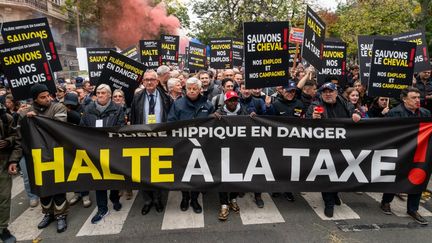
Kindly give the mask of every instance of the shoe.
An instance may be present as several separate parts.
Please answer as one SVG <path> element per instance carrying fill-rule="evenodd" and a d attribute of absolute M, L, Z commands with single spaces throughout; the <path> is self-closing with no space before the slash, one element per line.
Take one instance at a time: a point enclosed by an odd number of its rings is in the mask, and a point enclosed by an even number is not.
<path fill-rule="evenodd" d="M 45 214 L 43 218 L 39 224 L 38 225 L 38 229 L 42 229 L 47 227 L 49 224 L 55 220 L 54 216 L 52 214 L 46 213 L 48 214 Z"/>
<path fill-rule="evenodd" d="M 336 195 L 335 198 L 335 205 L 340 206 L 341 205 L 341 201 L 338 195 Z"/>
<path fill-rule="evenodd" d="M 87 195 L 88 196 L 84 196 L 82 197 L 83 207 L 86 208 L 90 207 L 92 205 L 92 201 L 91 201 L 89 196 Z"/>
<path fill-rule="evenodd" d="M 390 203 L 381 203 L 381 206 L 380 207 L 384 214 L 389 215 L 393 214 L 392 213 L 390 205 Z"/>
<path fill-rule="evenodd" d="M 152 206 L 152 204 L 145 204 L 142 209 L 141 212 L 142 215 L 144 215 L 148 214 Z"/>
<path fill-rule="evenodd" d="M 325 216 L 329 218 L 332 218 L 334 213 L 334 207 L 325 207 L 324 212 Z"/>
<path fill-rule="evenodd" d="M 295 201 L 295 199 L 292 193 L 290 192 L 286 192 L 282 194 L 284 195 L 284 196 L 288 201 L 293 202 Z"/>
<path fill-rule="evenodd" d="M 155 205 L 156 212 L 161 213 L 159 212 L 163 212 L 164 208 L 164 206 L 161 201 L 157 201 L 154 203 Z"/>
<path fill-rule="evenodd" d="M 7 228 L 4 228 L 0 235 L 0 239 L 5 243 L 15 243 L 16 241 L 15 235 L 14 237 Z"/>
<path fill-rule="evenodd" d="M 255 202 L 258 208 L 263 208 L 264 206 L 264 202 L 261 197 L 255 197 Z"/>
<path fill-rule="evenodd" d="M 194 212 L 198 214 L 202 212 L 202 208 L 200 204 L 199 204 L 197 200 L 192 200 L 190 203 L 190 205 L 193 209 Z"/>
<path fill-rule="evenodd" d="M 61 215 L 56 217 L 57 223 L 57 231 L 58 233 L 62 233 L 62 232 L 66 231 L 67 227 L 66 215 Z"/>
<path fill-rule="evenodd" d="M 281 194 L 282 193 L 275 192 L 271 194 L 271 196 L 276 198 L 280 196 Z"/>
<path fill-rule="evenodd" d="M 231 199 L 230 205 L 230 209 L 232 209 L 235 213 L 239 213 L 240 209 L 237 203 L 236 199 Z"/>
<path fill-rule="evenodd" d="M 122 204 L 120 202 L 117 202 L 113 203 L 113 209 L 116 211 L 120 211 L 122 207 Z"/>
<path fill-rule="evenodd" d="M 407 214 L 411 216 L 416 222 L 422 225 L 427 225 L 428 223 L 428 221 L 421 216 L 417 211 L 412 211 L 414 212 L 407 212 Z"/>
<path fill-rule="evenodd" d="M 223 221 L 227 220 L 229 213 L 229 209 L 228 205 L 224 204 L 221 207 L 220 212 L 219 210 L 218 219 L 222 221 Z"/>
<path fill-rule="evenodd" d="M 180 202 L 180 207 L 181 211 L 187 211 L 189 207 L 189 200 L 186 199 L 182 199 L 181 204 Z"/>
<path fill-rule="evenodd" d="M 30 203 L 29 201 L 30 207 L 32 207 L 33 208 L 38 206 L 39 204 L 39 199 L 30 199 Z"/>
<path fill-rule="evenodd" d="M 92 225 L 93 224 L 96 224 L 102 220 L 107 214 L 108 216 L 109 210 L 98 210 L 96 214 L 95 215 L 91 220 Z"/>
<path fill-rule="evenodd" d="M 74 205 L 81 200 L 81 196 L 79 194 L 75 193 L 73 197 L 69 200 L 69 205 L 72 206 Z"/>

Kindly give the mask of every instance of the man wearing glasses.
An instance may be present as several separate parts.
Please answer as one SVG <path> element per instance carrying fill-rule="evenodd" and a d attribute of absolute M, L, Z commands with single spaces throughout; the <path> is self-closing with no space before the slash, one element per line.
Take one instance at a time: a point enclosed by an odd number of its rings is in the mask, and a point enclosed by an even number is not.
<path fill-rule="evenodd" d="M 143 83 L 144 89 L 135 94 L 131 106 L 131 113 L 130 118 L 131 124 L 154 124 L 166 122 L 169 110 L 171 106 L 171 98 L 165 93 L 163 89 L 159 84 L 158 75 L 155 71 L 150 69 L 145 72 L 143 78 Z M 154 205 L 157 212 L 162 212 L 164 209 L 161 199 L 161 190 L 143 190 L 141 191 L 144 201 L 144 205 L 141 212 L 143 215 L 147 215 L 153 205 Z"/>

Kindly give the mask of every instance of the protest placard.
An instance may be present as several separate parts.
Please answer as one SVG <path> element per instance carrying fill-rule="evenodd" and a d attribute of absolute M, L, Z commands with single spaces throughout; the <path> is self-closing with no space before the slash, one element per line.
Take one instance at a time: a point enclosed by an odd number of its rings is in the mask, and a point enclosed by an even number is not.
<path fill-rule="evenodd" d="M 239 67 L 243 66 L 244 58 L 244 43 L 242 40 L 234 39 L 232 41 L 232 52 L 233 66 L 238 67 Z"/>
<path fill-rule="evenodd" d="M 414 68 L 414 64 L 416 49 L 416 44 L 411 42 L 406 42 L 386 40 L 380 40 L 376 39 L 373 43 L 372 56 L 368 89 L 368 95 L 374 97 L 379 96 L 399 98 L 400 94 L 400 91 L 412 85 L 412 81 Z"/>
<path fill-rule="evenodd" d="M 347 70 L 346 69 L 346 43 L 342 42 L 335 42 L 325 41 L 324 45 L 323 54 L 323 62 L 317 76 L 318 84 L 320 85 L 324 84 L 329 77 L 337 78 L 339 86 L 345 87 Z"/>
<path fill-rule="evenodd" d="M 170 64 L 173 65 L 177 65 L 178 61 L 179 47 L 179 36 L 165 35 L 161 35 L 159 52 L 160 54 L 159 65 L 166 65 Z"/>
<path fill-rule="evenodd" d="M 105 63 L 107 60 L 110 50 L 116 50 L 113 48 L 86 48 L 87 53 L 87 57 L 88 69 L 90 83 L 93 85 L 97 84 L 102 71 L 104 68 Z"/>
<path fill-rule="evenodd" d="M 23 40 L 34 39 L 42 39 L 46 55 L 46 57 L 53 72 L 60 71 L 62 70 L 62 66 L 56 49 L 55 44 L 47 18 L 38 18 L 36 19 L 31 19 L 18 21 L 8 22 L 3 23 L 1 33 L 6 44 L 7 43 L 18 42 Z"/>
<path fill-rule="evenodd" d="M 38 83 L 45 84 L 48 88 L 51 94 L 55 94 L 56 88 L 53 76 L 45 54 L 44 46 L 40 38 L 36 38 L 15 42 L 7 43 L 0 45 L 0 60 L 4 73 L 8 80 L 12 91 L 12 94 L 15 100 L 24 100 L 30 98 L 32 98 L 30 90 L 31 86 Z"/>
<path fill-rule="evenodd" d="M 413 42 L 417 44 L 416 53 L 415 59 L 414 72 L 419 72 L 424 71 L 431 70 L 431 66 L 427 48 L 427 45 L 424 28 L 423 30 L 419 30 L 411 31 L 409 32 L 396 35 L 393 36 L 393 40 L 398 41 L 404 41 Z"/>
<path fill-rule="evenodd" d="M 376 39 L 382 39 L 384 40 L 390 38 L 386 36 L 373 36 L 359 35 L 358 38 L 358 49 L 359 67 L 360 79 L 363 85 L 367 86 L 369 80 L 370 72 L 370 68 L 372 55 L 373 41 Z"/>
<path fill-rule="evenodd" d="M 305 22 L 304 27 L 304 35 L 302 47 L 302 58 L 319 70 L 321 67 L 323 55 L 322 54 L 324 46 L 325 33 L 326 29 L 326 25 L 312 9 L 308 6 L 307 6 Z"/>
<path fill-rule="evenodd" d="M 133 45 L 121 51 L 120 53 L 129 58 L 138 62 L 140 62 L 140 57 L 137 46 L 135 45 Z"/>
<path fill-rule="evenodd" d="M 244 25 L 245 61 L 245 84 L 248 89 L 253 88 L 273 87 L 287 84 L 289 79 L 289 74 L 288 69 L 289 65 L 288 46 L 288 33 L 289 26 L 288 22 L 246 22 Z"/>
<path fill-rule="evenodd" d="M 233 67 L 232 62 L 232 55 L 233 57 L 232 48 L 232 39 L 230 38 L 222 38 L 220 39 L 214 39 L 210 40 L 210 67 L 216 69 L 229 69 Z"/>
<path fill-rule="evenodd" d="M 189 43 L 188 54 L 188 66 L 190 71 L 197 71 L 202 70 L 207 68 L 206 46 L 202 44 L 191 42 Z"/>
<path fill-rule="evenodd" d="M 141 81 L 145 71 L 147 69 L 145 65 L 129 58 L 121 54 L 114 51 L 110 51 L 110 52 L 101 75 L 99 79 L 98 85 L 104 83 L 109 85 L 113 91 L 116 89 L 120 89 L 124 91 L 126 103 L 130 105 L 133 99 L 134 92 L 139 85 Z"/>
<path fill-rule="evenodd" d="M 141 63 L 142 63 L 148 67 L 146 68 L 155 69 L 159 66 L 159 41 L 155 40 L 140 40 L 139 42 L 140 56 Z"/>

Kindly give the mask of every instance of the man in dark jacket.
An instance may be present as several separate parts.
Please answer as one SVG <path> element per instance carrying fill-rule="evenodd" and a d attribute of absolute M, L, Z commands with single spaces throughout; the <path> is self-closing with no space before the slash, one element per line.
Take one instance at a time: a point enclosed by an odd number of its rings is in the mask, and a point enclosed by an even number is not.
<path fill-rule="evenodd" d="M 404 117 L 431 117 L 431 112 L 424 108 L 420 107 L 420 99 L 421 93 L 417 88 L 409 87 L 401 91 L 401 96 L 402 103 L 389 111 L 386 117 L 393 117 L 397 118 Z M 407 207 L 407 214 L 411 216 L 416 222 L 422 225 L 427 225 L 428 221 L 421 216 L 418 212 L 419 205 L 421 197 L 421 193 L 417 194 L 408 194 Z M 381 204 L 381 208 L 385 214 L 390 215 L 392 214 L 390 204 L 394 198 L 395 194 L 391 193 L 384 193 L 382 199 Z"/>
<path fill-rule="evenodd" d="M 212 103 L 208 101 L 206 97 L 200 94 L 201 90 L 201 81 L 195 78 L 189 78 L 186 82 L 186 96 L 179 99 L 175 101 L 170 110 L 168 117 L 168 122 L 208 117 L 214 110 Z M 189 200 L 192 207 L 195 213 L 201 213 L 203 208 L 199 205 L 198 200 L 199 192 L 193 191 L 192 192 L 182 191 L 182 200 L 180 205 L 181 211 L 186 211 L 189 207 Z"/>
<path fill-rule="evenodd" d="M 150 69 L 145 72 L 143 78 L 143 84 L 145 88 L 134 95 L 133 101 L 131 105 L 131 116 L 130 118 L 131 124 L 153 124 L 166 122 L 168 113 L 171 105 L 171 99 L 158 85 L 158 77 L 156 72 Z M 141 191 L 144 201 L 144 205 L 141 211 L 142 215 L 146 215 L 150 210 L 153 204 L 157 212 L 162 212 L 164 209 L 161 199 L 161 191 L 159 190 L 151 191 L 143 190 Z"/>
<path fill-rule="evenodd" d="M 38 115 L 65 122 L 67 121 L 67 111 L 65 106 L 61 103 L 53 103 L 49 91 L 46 85 L 42 84 L 36 84 L 31 87 L 31 92 L 33 99 L 33 104 L 26 113 L 26 117 L 32 117 Z M 42 208 L 42 211 L 45 215 L 41 222 L 38 224 L 38 228 L 41 229 L 46 227 L 55 220 L 57 220 L 57 232 L 59 233 L 64 232 L 67 228 L 66 218 L 69 206 L 66 197 L 66 193 L 62 193 L 46 197 L 41 197 L 40 200 Z"/>
<path fill-rule="evenodd" d="M 430 111 L 432 111 L 432 87 L 431 70 L 429 70 L 425 71 L 419 72 L 418 76 L 416 77 L 414 87 L 415 87 L 420 90 L 421 98 L 421 107 L 428 109 Z"/>
<path fill-rule="evenodd" d="M 0 241 L 11 243 L 16 241 L 16 239 L 7 228 L 10 217 L 11 194 L 12 182 L 11 178 L 9 174 L 17 174 L 17 164 L 21 157 L 22 151 L 16 142 L 17 138 L 17 131 L 13 128 L 14 118 L 6 112 L 6 108 L 0 103 Z"/>
<path fill-rule="evenodd" d="M 125 122 L 123 108 L 111 101 L 111 90 L 109 86 L 105 84 L 102 84 L 97 87 L 96 92 L 97 99 L 88 104 L 81 119 L 80 125 L 88 127 L 107 127 L 122 126 Z M 94 224 L 100 222 L 104 216 L 108 214 L 108 207 L 107 190 L 96 190 L 96 199 L 98 210 L 95 216 L 90 220 Z M 119 201 L 119 190 L 110 190 L 110 200 L 112 201 L 114 210 L 119 211 L 122 206 Z"/>
<path fill-rule="evenodd" d="M 321 93 L 321 98 L 310 105 L 308 110 L 306 114 L 306 118 L 318 119 L 337 118 L 352 118 L 353 122 L 358 122 L 361 118 L 360 114 L 356 113 L 353 105 L 342 98 L 338 95 L 338 91 L 337 86 L 333 83 L 328 82 L 322 85 L 320 89 Z M 324 214 L 329 218 L 333 217 L 334 209 L 334 205 L 341 205 L 341 202 L 338 196 L 338 192 L 322 192 L 322 196 L 325 204 Z"/>
<path fill-rule="evenodd" d="M 282 92 L 282 97 L 277 98 L 273 105 L 275 111 L 275 115 L 278 115 L 292 117 L 299 117 L 297 118 L 303 117 L 304 113 L 305 113 L 304 109 L 303 104 L 300 100 L 296 99 L 296 94 L 297 86 L 295 82 L 291 81 L 289 81 L 288 85 L 284 86 L 284 90 Z"/>
<path fill-rule="evenodd" d="M 197 77 L 201 82 L 202 84 L 203 96 L 206 96 L 209 101 L 211 101 L 213 97 L 218 95 L 222 92 L 221 88 L 217 85 L 215 85 L 213 81 L 210 79 L 210 75 L 209 72 L 204 71 L 200 71 L 197 75 Z"/>

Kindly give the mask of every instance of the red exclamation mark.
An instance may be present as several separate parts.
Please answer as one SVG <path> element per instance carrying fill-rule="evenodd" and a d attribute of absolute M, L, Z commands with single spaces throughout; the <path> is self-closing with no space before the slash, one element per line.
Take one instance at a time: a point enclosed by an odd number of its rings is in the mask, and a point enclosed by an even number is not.
<path fill-rule="evenodd" d="M 416 151 L 414 157 L 414 163 L 425 163 L 426 161 L 427 150 L 430 136 L 432 135 L 432 123 L 420 123 L 419 128 L 419 130 L 417 138 L 417 146 Z M 423 183 L 427 177 L 427 173 L 423 169 L 419 168 L 415 168 L 411 169 L 408 175 L 408 179 L 411 183 L 415 185 L 419 185 Z"/>
<path fill-rule="evenodd" d="M 284 40 L 283 49 L 286 50 L 287 50 L 288 46 L 287 47 L 288 32 L 288 28 L 285 28 L 283 29 L 284 33 Z"/>
<path fill-rule="evenodd" d="M 320 53 L 320 58 L 322 61 L 323 57 L 323 46 L 325 45 L 321 44 Z"/>
<path fill-rule="evenodd" d="M 162 56 L 159 56 L 159 65 L 162 65 Z"/>
<path fill-rule="evenodd" d="M 56 60 L 57 58 L 55 51 L 54 44 L 54 42 L 49 42 L 49 45 L 51 52 L 53 60 Z"/>
<path fill-rule="evenodd" d="M 178 60 L 178 52 L 176 50 L 175 59 L 176 60 Z"/>
<path fill-rule="evenodd" d="M 344 60 L 342 63 L 342 75 L 345 75 L 345 72 L 346 64 Z"/>
<path fill-rule="evenodd" d="M 229 54 L 229 59 L 231 63 L 232 60 L 232 49 Z"/>
<path fill-rule="evenodd" d="M 47 80 L 50 81 L 51 81 L 52 78 L 49 71 L 49 67 L 47 62 L 44 62 L 43 66 L 44 64 L 44 69 L 47 76 Z"/>
<path fill-rule="evenodd" d="M 412 48 L 410 54 L 410 58 L 408 67 L 412 67 L 413 66 L 413 62 L 415 54 L 415 50 L 416 52 L 415 48 Z"/>
<path fill-rule="evenodd" d="M 427 47 L 423 47 L 423 53 L 425 61 L 429 60 L 428 59 L 426 48 Z"/>

